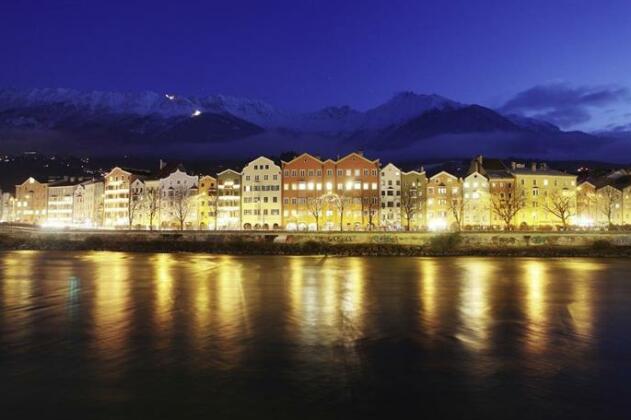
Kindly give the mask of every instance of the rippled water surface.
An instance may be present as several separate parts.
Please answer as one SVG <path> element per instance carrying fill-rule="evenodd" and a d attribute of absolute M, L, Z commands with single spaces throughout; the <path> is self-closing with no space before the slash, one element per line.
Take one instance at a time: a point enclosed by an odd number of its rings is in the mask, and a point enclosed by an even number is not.
<path fill-rule="evenodd" d="M 99 418 L 280 418 L 284 419 L 405 417 L 434 418 L 631 418 L 631 261 L 623 260 L 555 259 L 246 257 L 181 254 L 71 253 L 19 251 L 0 254 L 0 402 L 7 419 L 30 415 Z"/>

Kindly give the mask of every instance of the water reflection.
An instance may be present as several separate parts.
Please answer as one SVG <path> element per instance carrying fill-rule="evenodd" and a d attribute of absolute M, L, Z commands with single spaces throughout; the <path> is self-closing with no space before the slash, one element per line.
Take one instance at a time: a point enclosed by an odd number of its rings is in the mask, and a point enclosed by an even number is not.
<path fill-rule="evenodd" d="M 159 371 L 186 367 L 187 374 L 212 383 L 210 395 L 224 387 L 253 396 L 252 390 L 242 388 L 235 380 L 261 381 L 270 376 L 304 397 L 321 383 L 320 398 L 328 392 L 343 392 L 335 398 L 353 398 L 346 393 L 361 381 L 376 379 L 395 382 L 404 376 L 408 388 L 422 383 L 430 370 L 428 382 L 455 375 L 468 380 L 486 378 L 505 368 L 498 360 L 514 360 L 510 373 L 549 382 L 564 366 L 578 371 L 589 368 L 580 361 L 591 355 L 603 333 L 599 319 L 604 305 L 612 302 L 608 281 L 624 282 L 631 271 L 631 264 L 625 261 L 455 258 L 451 259 L 407 258 L 236 257 L 184 254 L 132 254 L 101 252 L 77 254 L 27 252 L 0 253 L 0 333 L 6 361 L 23 351 L 35 356 L 48 349 L 62 355 L 69 347 L 91 362 L 90 381 L 128 381 L 133 371 Z M 80 365 L 68 364 L 67 371 L 85 375 Z M 65 332 L 62 337 L 44 333 L 47 328 Z M 434 368 L 441 375 L 431 377 Z"/>
<path fill-rule="evenodd" d="M 87 255 L 84 260 L 89 266 L 93 277 L 89 279 L 82 279 L 83 283 L 88 282 L 92 285 L 94 296 L 92 300 L 93 325 L 91 333 L 95 340 L 93 346 L 99 358 L 103 360 L 103 371 L 108 375 L 113 375 L 119 372 L 117 368 L 126 358 L 127 342 L 131 321 L 131 314 L 129 306 L 129 293 L 135 279 L 131 276 L 134 268 L 128 256 L 118 253 L 109 253 L 94 252 Z"/>
<path fill-rule="evenodd" d="M 526 291 L 525 302 L 525 310 L 528 320 L 528 331 L 526 341 L 527 350 L 532 353 L 538 353 L 544 350 L 548 340 L 546 334 L 548 326 L 548 316 L 546 304 L 545 288 L 547 284 L 547 264 L 541 261 L 533 260 L 527 260 L 522 263 L 522 276 Z"/>
<path fill-rule="evenodd" d="M 495 267 L 489 260 L 469 259 L 464 259 L 459 265 L 462 272 L 462 276 L 460 297 L 460 311 L 464 328 L 462 332 L 457 336 L 462 340 L 473 350 L 480 350 L 491 343 L 488 342 L 488 331 L 490 319 L 489 299 L 492 293 L 489 289 L 489 284 L 494 276 Z"/>

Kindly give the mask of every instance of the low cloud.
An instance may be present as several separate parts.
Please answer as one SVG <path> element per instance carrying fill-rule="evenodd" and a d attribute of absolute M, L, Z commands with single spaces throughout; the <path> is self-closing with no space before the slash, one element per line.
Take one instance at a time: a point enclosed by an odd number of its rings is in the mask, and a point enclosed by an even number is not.
<path fill-rule="evenodd" d="M 577 87 L 564 83 L 554 83 L 552 84 L 538 85 L 517 94 L 503 105 L 500 110 L 503 113 L 524 115 L 530 117 L 547 121 L 564 128 L 568 128 L 588 122 L 592 119 L 593 113 L 618 102 L 628 102 L 631 98 L 631 94 L 627 88 L 619 86 L 581 86 Z"/>

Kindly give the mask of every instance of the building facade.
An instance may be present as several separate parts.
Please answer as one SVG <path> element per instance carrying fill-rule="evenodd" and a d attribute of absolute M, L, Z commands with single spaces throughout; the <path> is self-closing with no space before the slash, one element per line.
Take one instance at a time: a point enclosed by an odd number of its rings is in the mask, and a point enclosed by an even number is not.
<path fill-rule="evenodd" d="M 159 184 L 161 193 L 161 207 L 160 224 L 162 228 L 185 229 L 195 229 L 198 227 L 197 216 L 197 206 L 198 184 L 199 180 L 196 175 L 190 175 L 178 168 L 167 176 L 159 180 Z"/>
<path fill-rule="evenodd" d="M 429 178 L 427 189 L 427 223 L 428 229 L 433 231 L 448 230 L 459 230 L 462 226 L 464 208 L 463 207 L 461 182 L 460 178 L 445 171 L 442 171 Z"/>
<path fill-rule="evenodd" d="M 401 176 L 401 219 L 402 227 L 406 230 L 425 230 L 427 225 L 426 218 L 426 202 L 427 186 L 428 180 L 426 176 L 425 171 L 421 169 L 421 171 L 415 171 L 403 172 Z"/>
<path fill-rule="evenodd" d="M 517 213 L 516 223 L 521 229 L 528 228 L 548 228 L 561 227 L 563 223 L 558 213 L 562 207 L 567 207 L 568 223 L 575 224 L 577 207 L 576 192 L 576 176 L 547 168 L 545 164 L 532 163 L 529 167 L 515 168 L 511 170 L 517 188 L 523 199 L 523 208 Z"/>
<path fill-rule="evenodd" d="M 69 179 L 48 184 L 48 215 L 46 224 L 52 226 L 69 226 L 73 224 L 74 203 L 75 191 L 79 185 Z"/>
<path fill-rule="evenodd" d="M 15 211 L 16 201 L 14 196 L 10 193 L 6 192 L 2 192 L 0 199 L 0 222 L 4 222 L 6 223 L 15 221 Z"/>
<path fill-rule="evenodd" d="M 595 185 L 588 181 L 584 181 L 577 186 L 577 213 L 576 224 L 581 227 L 589 228 L 597 225 L 600 218 L 600 212 L 598 205 L 597 189 Z"/>
<path fill-rule="evenodd" d="M 491 197 L 489 180 L 478 171 L 474 171 L 465 177 L 463 181 L 463 195 L 464 213 L 463 224 L 466 229 L 482 230 L 489 229 L 491 225 Z"/>
<path fill-rule="evenodd" d="M 244 167 L 242 171 L 242 187 L 241 220 L 242 228 L 248 230 L 253 229 L 257 230 L 280 229 L 282 225 L 282 195 L 281 191 L 282 179 L 282 169 L 270 159 L 265 157 L 259 157 Z"/>
<path fill-rule="evenodd" d="M 130 215 L 129 210 L 131 197 L 130 192 L 131 185 L 135 180 L 144 178 L 147 174 L 146 172 L 139 172 L 132 170 L 116 167 L 104 176 L 104 197 L 103 201 L 104 209 L 104 217 L 103 226 L 111 228 L 131 227 L 133 220 L 130 220 Z"/>
<path fill-rule="evenodd" d="M 104 183 L 100 180 L 85 181 L 76 187 L 74 194 L 73 224 L 88 227 L 100 227 L 103 223 L 103 218 L 104 206 L 103 202 L 104 196 Z"/>
<path fill-rule="evenodd" d="M 42 183 L 31 177 L 21 184 L 16 186 L 15 205 L 15 221 L 20 223 L 37 224 L 43 224 L 47 219 L 48 195 L 48 183 Z"/>
<path fill-rule="evenodd" d="M 200 230 L 216 230 L 217 228 L 216 222 L 217 200 L 217 179 L 211 176 L 207 175 L 205 176 L 201 176 L 199 180 L 198 197 L 198 221 Z"/>
<path fill-rule="evenodd" d="M 336 161 L 329 159 L 325 161 L 306 153 L 296 157 L 288 162 L 282 162 L 283 178 L 283 224 L 287 230 L 364 230 L 376 228 L 379 224 L 379 161 L 366 159 L 361 153 L 352 153 Z"/>
<path fill-rule="evenodd" d="M 218 230 L 239 230 L 241 226 L 241 174 L 231 169 L 228 169 L 221 172 L 217 175 L 217 219 L 216 224 Z"/>
<path fill-rule="evenodd" d="M 381 168 L 380 185 L 380 225 L 387 230 L 401 230 L 401 218 L 402 214 L 401 201 L 401 170 L 391 163 Z"/>

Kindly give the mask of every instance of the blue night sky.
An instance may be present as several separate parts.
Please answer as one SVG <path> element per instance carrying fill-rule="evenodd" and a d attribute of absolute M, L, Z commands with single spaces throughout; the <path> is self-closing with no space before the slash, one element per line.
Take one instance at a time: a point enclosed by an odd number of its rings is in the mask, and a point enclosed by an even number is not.
<path fill-rule="evenodd" d="M 567 128 L 596 129 L 631 122 L 628 88 L 631 84 L 631 1 L 397 1 L 210 1 L 188 2 L 162 1 L 12 1 L 0 3 L 0 87 L 65 87 L 86 90 L 151 90 L 193 95 L 217 93 L 262 99 L 286 110 L 307 111 L 330 105 L 349 105 L 362 110 L 376 105 L 402 90 L 440 94 L 450 98 L 546 118 Z"/>

